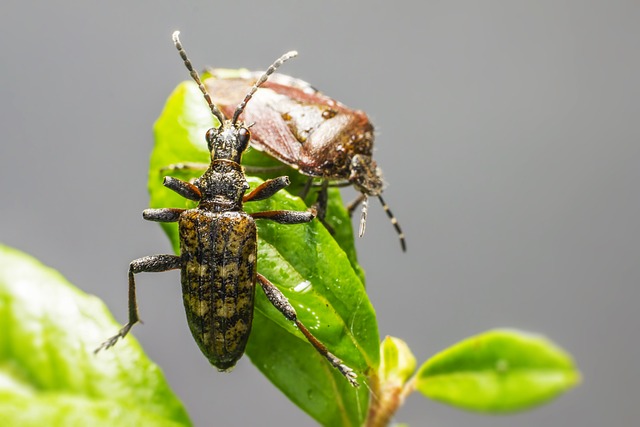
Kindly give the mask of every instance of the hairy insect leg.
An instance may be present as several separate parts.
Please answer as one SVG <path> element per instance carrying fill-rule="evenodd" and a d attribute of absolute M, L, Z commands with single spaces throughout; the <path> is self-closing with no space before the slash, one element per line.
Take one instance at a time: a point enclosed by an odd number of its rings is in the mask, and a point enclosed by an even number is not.
<path fill-rule="evenodd" d="M 316 201 L 309 210 L 305 212 L 289 211 L 269 211 L 252 214 L 254 218 L 268 219 L 285 224 L 297 224 L 311 221 L 314 217 L 318 218 L 332 235 L 334 232 L 333 228 L 324 221 L 328 199 L 328 181 L 324 180 Z M 290 184 L 290 179 L 286 175 L 266 181 L 244 197 L 243 202 L 263 200 L 273 195 Z M 307 183 L 310 187 L 311 178 Z"/>
<path fill-rule="evenodd" d="M 332 226 L 325 221 L 326 212 L 328 203 L 328 193 L 329 181 L 324 179 L 320 185 L 322 187 L 318 192 L 316 201 L 311 207 L 317 211 L 316 216 L 325 227 L 331 234 L 336 233 Z M 311 176 L 305 184 L 305 185 L 299 195 L 302 199 L 306 198 L 312 186 L 314 186 L 314 180 Z"/>
<path fill-rule="evenodd" d="M 172 190 L 183 197 L 190 200 L 196 201 L 200 201 L 202 195 L 200 189 L 193 184 L 173 177 L 168 176 L 164 178 L 163 185 L 168 188 Z"/>
<path fill-rule="evenodd" d="M 267 297 L 274 307 L 276 307 L 288 320 L 293 321 L 314 348 L 335 368 L 347 379 L 352 386 L 358 387 L 357 376 L 353 369 L 343 363 L 343 361 L 331 353 L 322 342 L 321 342 L 299 321 L 295 310 L 288 300 L 280 290 L 262 275 L 258 273 L 257 278 Z"/>
<path fill-rule="evenodd" d="M 243 197 L 243 202 L 264 200 L 274 195 L 274 194 L 290 185 L 290 180 L 288 176 L 281 176 L 276 178 L 267 180 L 257 187 L 252 191 L 248 194 Z"/>
<path fill-rule="evenodd" d="M 316 202 L 311 206 L 317 210 L 317 217 L 329 232 L 331 235 L 335 234 L 335 230 L 325 219 L 327 211 L 328 202 L 329 198 L 328 194 L 329 180 L 323 180 L 320 189 L 317 194 Z"/>
<path fill-rule="evenodd" d="M 313 207 L 306 211 L 296 211 L 286 210 L 268 211 L 258 212 L 250 214 L 254 219 L 266 219 L 283 224 L 300 224 L 312 221 L 316 216 L 316 212 Z"/>
<path fill-rule="evenodd" d="M 328 188 L 329 184 L 328 180 L 323 180 L 320 190 L 317 193 L 317 197 L 316 201 L 313 205 L 317 210 L 317 214 L 318 218 L 324 223 L 324 219 L 326 215 L 326 213 L 328 202 Z"/>
<path fill-rule="evenodd" d="M 305 199 L 307 196 L 313 184 L 314 177 L 309 177 L 303 188 L 300 192 L 298 196 L 303 199 Z"/>
<path fill-rule="evenodd" d="M 178 221 L 180 214 L 186 209 L 174 208 L 162 208 L 158 209 L 145 209 L 143 212 L 143 219 L 156 222 L 174 222 Z"/>
<path fill-rule="evenodd" d="M 353 214 L 356 208 L 363 202 L 366 197 L 366 195 L 361 193 L 358 197 L 349 203 L 346 207 L 347 210 L 350 216 L 353 216 Z"/>
<path fill-rule="evenodd" d="M 133 325 L 139 321 L 136 296 L 135 281 L 135 274 L 143 272 L 161 272 L 181 268 L 182 266 L 182 260 L 179 256 L 171 255 L 154 255 L 136 259 L 130 263 L 128 274 L 129 281 L 128 296 L 128 323 L 123 326 L 118 333 L 101 344 L 94 352 L 96 353 L 103 349 L 107 349 L 115 345 L 118 339 L 125 337 Z"/>

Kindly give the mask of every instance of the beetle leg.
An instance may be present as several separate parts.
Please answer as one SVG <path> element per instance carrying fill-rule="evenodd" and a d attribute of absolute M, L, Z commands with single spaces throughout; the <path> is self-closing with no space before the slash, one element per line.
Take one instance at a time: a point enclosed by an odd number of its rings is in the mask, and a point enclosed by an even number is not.
<path fill-rule="evenodd" d="M 313 183 L 313 177 L 309 177 L 302 190 L 300 191 L 299 196 L 300 198 L 305 199 L 307 196 L 310 190 Z"/>
<path fill-rule="evenodd" d="M 128 275 L 129 279 L 128 299 L 129 311 L 128 323 L 114 336 L 102 343 L 94 352 L 95 353 L 103 349 L 107 349 L 115 345 L 118 339 L 125 337 L 133 325 L 139 321 L 136 297 L 135 282 L 134 275 L 143 272 L 161 272 L 181 268 L 182 266 L 182 260 L 179 256 L 171 255 L 154 255 L 136 259 L 130 263 Z"/>
<path fill-rule="evenodd" d="M 265 211 L 249 214 L 255 219 L 268 219 L 283 224 L 300 224 L 312 221 L 316 216 L 316 212 L 313 207 L 306 211 L 295 211 L 287 210 Z"/>
<path fill-rule="evenodd" d="M 281 176 L 276 178 L 267 180 L 252 191 L 248 194 L 243 197 L 243 202 L 263 200 L 272 196 L 276 193 L 290 184 L 290 180 L 288 176 Z"/>
<path fill-rule="evenodd" d="M 163 185 L 168 188 L 174 191 L 183 197 L 190 200 L 196 201 L 200 201 L 201 197 L 202 197 L 200 189 L 193 184 L 184 181 L 179 179 L 168 176 L 164 177 Z"/>
<path fill-rule="evenodd" d="M 325 220 L 328 202 L 328 194 L 329 180 L 322 180 L 321 187 L 317 194 L 317 198 L 315 203 L 311 206 L 317 211 L 317 217 L 329 232 L 331 235 L 335 234 L 335 231 L 331 225 L 327 222 Z M 310 179 L 308 183 L 312 182 Z"/>
<path fill-rule="evenodd" d="M 305 184 L 305 185 L 299 195 L 303 199 L 305 199 L 310 191 L 311 187 L 319 185 L 322 188 L 318 191 L 318 195 L 316 201 L 312 206 L 317 210 L 317 217 L 325 227 L 331 234 L 336 233 L 332 226 L 325 221 L 325 219 L 328 201 L 328 187 L 333 185 L 326 179 L 322 180 L 322 182 L 318 184 L 314 183 L 314 178 L 310 177 Z"/>
<path fill-rule="evenodd" d="M 143 219 L 156 222 L 174 222 L 178 221 L 180 214 L 186 209 L 174 208 L 161 208 L 159 209 L 145 209 L 143 212 Z"/>
<path fill-rule="evenodd" d="M 348 212 L 350 216 L 353 216 L 353 213 L 358 206 L 362 203 L 365 198 L 365 194 L 361 193 L 360 195 L 346 206 Z"/>
<path fill-rule="evenodd" d="M 318 218 L 324 223 L 324 219 L 326 215 L 327 206 L 328 202 L 328 184 L 329 184 L 328 180 L 323 180 L 321 187 L 317 194 L 317 198 L 315 203 L 312 205 L 317 209 L 318 215 L 317 213 Z"/>
<path fill-rule="evenodd" d="M 293 321 L 314 348 L 335 368 L 347 379 L 352 386 L 358 387 L 357 376 L 353 369 L 343 363 L 343 361 L 328 351 L 325 345 L 312 335 L 310 331 L 299 321 L 295 310 L 288 300 L 280 290 L 262 275 L 258 273 L 257 278 L 267 297 L 274 307 L 278 309 L 288 320 Z"/>

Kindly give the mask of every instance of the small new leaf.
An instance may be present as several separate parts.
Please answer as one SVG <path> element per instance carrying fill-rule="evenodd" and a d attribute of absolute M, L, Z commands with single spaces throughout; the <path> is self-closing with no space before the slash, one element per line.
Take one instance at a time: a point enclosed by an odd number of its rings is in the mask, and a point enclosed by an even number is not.
<path fill-rule="evenodd" d="M 379 371 L 380 380 L 382 384 L 393 384 L 397 386 L 403 386 L 415 371 L 416 367 L 416 359 L 405 341 L 395 337 L 387 336 L 381 344 L 381 359 Z"/>

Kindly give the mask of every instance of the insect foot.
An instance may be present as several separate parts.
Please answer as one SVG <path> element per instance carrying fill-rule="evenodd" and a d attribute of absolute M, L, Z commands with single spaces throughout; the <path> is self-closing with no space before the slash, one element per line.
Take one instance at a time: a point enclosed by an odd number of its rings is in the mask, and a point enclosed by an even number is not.
<path fill-rule="evenodd" d="M 124 338 L 127 334 L 133 325 L 128 322 L 116 335 L 108 339 L 102 343 L 99 347 L 94 350 L 94 353 L 98 353 L 100 351 L 104 349 L 108 349 L 114 346 L 120 338 Z"/>

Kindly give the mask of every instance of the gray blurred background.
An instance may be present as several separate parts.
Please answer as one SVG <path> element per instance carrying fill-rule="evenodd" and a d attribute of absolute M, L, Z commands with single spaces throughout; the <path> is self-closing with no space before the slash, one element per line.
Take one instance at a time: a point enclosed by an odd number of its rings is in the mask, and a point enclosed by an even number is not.
<path fill-rule="evenodd" d="M 394 231 L 376 202 L 372 202 L 366 236 L 358 241 L 360 261 L 367 271 L 369 295 L 378 313 L 380 333 L 405 338 L 420 361 L 461 339 L 493 327 L 510 326 L 544 333 L 574 354 L 585 378 L 582 386 L 546 406 L 525 414 L 495 417 L 465 413 L 412 395 L 395 419 L 416 426 L 634 426 L 640 422 L 640 354 L 638 313 L 640 266 L 640 143 L 640 3 L 636 1 L 585 1 L 259 2 L 79 1 L 33 2 L 3 0 L 0 21 L 0 118 L 2 137 L 0 148 L 0 241 L 28 252 L 57 269 L 79 287 L 104 299 L 120 322 L 126 319 L 126 272 L 130 259 L 171 250 L 159 226 L 143 221 L 140 214 L 147 204 L 146 184 L 152 125 L 171 90 L 188 76 L 171 42 L 171 32 L 180 28 L 184 44 L 196 66 L 261 69 L 290 48 L 301 52 L 282 72 L 304 79 L 350 106 L 366 110 L 378 129 L 376 157 L 389 184 L 385 196 L 408 236 L 408 253 L 401 253 Z M 231 375 L 218 374 L 201 355 L 189 333 L 183 313 L 177 272 L 139 276 L 140 314 L 146 323 L 133 331 L 152 358 L 159 363 L 198 426 L 313 425 L 312 421 L 265 380 L 245 357 Z"/>

